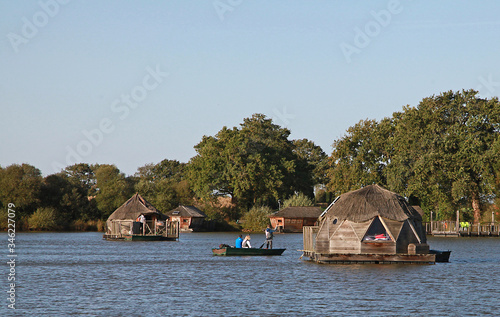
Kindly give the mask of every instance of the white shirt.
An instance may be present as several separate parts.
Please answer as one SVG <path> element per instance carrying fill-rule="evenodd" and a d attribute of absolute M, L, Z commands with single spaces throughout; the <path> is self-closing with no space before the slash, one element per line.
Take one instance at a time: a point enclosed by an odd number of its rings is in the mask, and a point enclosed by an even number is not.
<path fill-rule="evenodd" d="M 242 248 L 251 248 L 250 240 L 245 239 L 242 244 Z"/>

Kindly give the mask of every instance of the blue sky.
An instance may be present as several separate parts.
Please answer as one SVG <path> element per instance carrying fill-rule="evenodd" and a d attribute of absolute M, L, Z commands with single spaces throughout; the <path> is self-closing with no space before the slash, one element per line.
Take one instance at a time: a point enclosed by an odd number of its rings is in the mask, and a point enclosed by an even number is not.
<path fill-rule="evenodd" d="M 422 98 L 450 90 L 477 89 L 482 97 L 498 96 L 500 91 L 500 1 L 261 1 L 251 0 L 163 1 L 87 1 L 72 0 L 11 1 L 0 0 L 0 165 L 4 167 L 14 163 L 29 163 L 41 169 L 45 176 L 77 162 L 114 164 L 127 175 L 135 173 L 138 167 L 168 158 L 186 162 L 196 154 L 193 148 L 205 135 L 215 135 L 223 126 L 234 127 L 254 113 L 264 113 L 278 124 L 291 129 L 291 139 L 309 138 L 330 155 L 332 142 L 343 135 L 347 128 L 366 118 L 380 120 L 407 105 L 416 106 Z"/>

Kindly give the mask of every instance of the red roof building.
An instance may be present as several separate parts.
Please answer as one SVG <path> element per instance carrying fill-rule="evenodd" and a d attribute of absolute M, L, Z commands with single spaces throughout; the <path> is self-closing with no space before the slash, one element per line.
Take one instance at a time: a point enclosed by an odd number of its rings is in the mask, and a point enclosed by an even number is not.
<path fill-rule="evenodd" d="M 273 228 L 277 226 L 280 231 L 285 232 L 303 232 L 303 226 L 314 226 L 322 212 L 322 208 L 313 206 L 311 207 L 287 207 L 269 216 Z"/>

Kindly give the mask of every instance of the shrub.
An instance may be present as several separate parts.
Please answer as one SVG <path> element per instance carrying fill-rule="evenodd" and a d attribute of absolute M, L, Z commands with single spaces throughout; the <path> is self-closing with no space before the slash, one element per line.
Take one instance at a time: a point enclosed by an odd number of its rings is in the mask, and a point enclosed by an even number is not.
<path fill-rule="evenodd" d="M 318 203 L 325 203 L 327 198 L 327 194 L 325 190 L 321 189 L 317 191 L 315 197 L 315 201 Z"/>
<path fill-rule="evenodd" d="M 314 206 L 314 203 L 309 197 L 302 193 L 299 193 L 292 196 L 286 200 L 284 201 L 283 208 L 285 208 L 291 206 Z"/>
<path fill-rule="evenodd" d="M 59 223 L 58 215 L 57 211 L 53 208 L 49 207 L 39 208 L 28 218 L 29 230 L 55 230 L 59 229 Z"/>
<path fill-rule="evenodd" d="M 242 226 L 245 231 L 261 231 L 265 229 L 270 222 L 269 216 L 272 212 L 271 208 L 267 206 L 254 206 L 247 212 L 243 214 L 242 221 Z"/>

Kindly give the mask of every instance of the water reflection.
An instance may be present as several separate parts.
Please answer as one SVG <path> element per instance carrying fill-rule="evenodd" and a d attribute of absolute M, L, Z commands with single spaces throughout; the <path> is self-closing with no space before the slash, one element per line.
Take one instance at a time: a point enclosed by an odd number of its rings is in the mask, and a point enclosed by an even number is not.
<path fill-rule="evenodd" d="M 430 238 L 429 244 L 436 249 L 452 249 L 451 263 L 440 263 L 433 265 L 320 265 L 299 259 L 303 241 L 300 234 L 276 235 L 275 246 L 288 248 L 282 256 L 270 257 L 213 257 L 210 250 L 221 243 L 234 244 L 235 233 L 200 233 L 182 234 L 178 242 L 116 242 L 102 240 L 100 233 L 25 233 L 18 236 L 18 294 L 17 313 L 35 316 L 65 316 L 79 314 L 93 316 L 300 316 L 346 315 L 379 316 L 413 315 L 426 316 L 475 316 L 495 313 L 499 295 L 500 238 Z M 251 239 L 258 245 L 264 240 L 264 235 L 254 234 Z"/>

